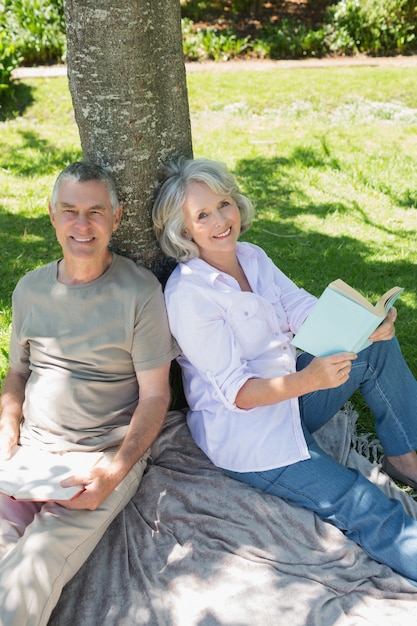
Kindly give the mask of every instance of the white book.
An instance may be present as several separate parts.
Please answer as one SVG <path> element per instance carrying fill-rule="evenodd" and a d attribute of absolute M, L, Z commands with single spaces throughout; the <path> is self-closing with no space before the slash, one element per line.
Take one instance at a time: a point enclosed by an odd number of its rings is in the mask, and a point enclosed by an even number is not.
<path fill-rule="evenodd" d="M 12 457 L 8 460 L 0 460 L 0 492 L 17 500 L 50 501 L 70 500 L 84 490 L 84 485 L 77 485 L 69 487 L 62 487 L 60 483 L 65 479 L 76 474 L 87 474 L 102 456 L 100 452 L 76 452 L 54 453 L 37 449 L 27 446 L 16 446 Z"/>

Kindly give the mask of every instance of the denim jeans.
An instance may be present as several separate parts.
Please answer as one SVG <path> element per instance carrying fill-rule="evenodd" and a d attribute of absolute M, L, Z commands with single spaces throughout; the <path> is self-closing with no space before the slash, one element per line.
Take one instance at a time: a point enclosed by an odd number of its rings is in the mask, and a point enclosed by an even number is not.
<path fill-rule="evenodd" d="M 353 361 L 349 379 L 338 388 L 309 393 L 299 398 L 301 418 L 311 458 L 288 466 L 265 471 L 241 473 L 224 470 L 229 476 L 300 506 L 314 511 L 320 518 L 333 524 L 364 549 L 374 559 L 387 565 L 410 580 L 417 583 L 417 522 L 406 514 L 400 502 L 389 498 L 359 472 L 345 467 L 335 461 L 318 446 L 312 434 L 331 419 L 350 397 L 356 389 L 360 389 L 375 417 L 375 429 L 387 455 L 396 456 L 417 449 L 417 383 L 405 362 L 396 339 L 388 341 L 377 342 L 358 354 L 357 360 Z M 313 357 L 303 352 L 298 358 L 297 370 L 305 368 Z"/>

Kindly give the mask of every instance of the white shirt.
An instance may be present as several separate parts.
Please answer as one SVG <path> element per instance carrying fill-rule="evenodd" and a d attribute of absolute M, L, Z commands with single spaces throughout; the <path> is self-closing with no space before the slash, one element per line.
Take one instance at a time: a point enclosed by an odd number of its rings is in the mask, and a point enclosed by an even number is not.
<path fill-rule="evenodd" d="M 237 243 L 237 255 L 253 292 L 242 292 L 236 280 L 212 267 L 199 257 L 178 265 L 167 282 L 165 296 L 171 330 L 181 349 L 178 361 L 182 368 L 185 393 L 190 409 L 186 418 L 193 438 L 215 465 L 237 472 L 260 471 L 285 466 L 310 457 L 302 430 L 297 397 L 273 405 L 246 410 L 236 407 L 235 399 L 239 390 L 248 379 L 284 376 L 296 371 L 295 348 L 289 343 L 317 299 L 299 288 L 279 270 L 259 247 L 246 243 Z"/>

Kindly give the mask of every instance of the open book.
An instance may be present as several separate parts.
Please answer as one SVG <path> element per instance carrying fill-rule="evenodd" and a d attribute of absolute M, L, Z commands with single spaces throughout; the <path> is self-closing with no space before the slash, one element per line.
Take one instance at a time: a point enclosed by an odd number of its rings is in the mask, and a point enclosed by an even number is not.
<path fill-rule="evenodd" d="M 400 287 L 394 287 L 381 296 L 376 305 L 372 305 L 357 291 L 340 279 L 329 284 L 320 297 L 317 303 L 292 340 L 293 345 L 315 356 L 323 356 L 344 351 L 357 353 L 370 345 L 368 338 L 384 319 L 388 311 L 404 289 Z"/>
<path fill-rule="evenodd" d="M 77 452 L 55 453 L 36 449 L 26 446 L 17 446 L 13 455 L 8 461 L 0 460 L 0 492 L 18 500 L 48 501 L 69 500 L 83 491 L 83 484 L 69 487 L 61 487 L 60 482 L 71 475 L 88 473 L 102 456 L 100 452 Z"/>

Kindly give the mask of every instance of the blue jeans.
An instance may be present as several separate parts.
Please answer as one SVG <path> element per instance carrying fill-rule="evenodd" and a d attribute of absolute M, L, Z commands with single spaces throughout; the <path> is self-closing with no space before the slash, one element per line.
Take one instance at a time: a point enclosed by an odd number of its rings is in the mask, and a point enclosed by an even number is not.
<path fill-rule="evenodd" d="M 241 473 L 224 470 L 229 476 L 300 506 L 314 511 L 320 518 L 333 524 L 364 549 L 374 559 L 389 566 L 398 573 L 417 583 L 417 522 L 406 514 L 400 502 L 389 498 L 359 472 L 345 467 L 335 461 L 320 448 L 312 434 L 327 422 L 345 403 L 356 389 L 360 389 L 375 418 L 375 429 L 387 455 L 392 456 L 400 455 L 417 449 L 417 383 L 405 362 L 396 339 L 388 341 L 377 342 L 358 354 L 357 360 L 353 361 L 350 376 L 346 383 L 335 389 L 313 392 L 299 398 L 301 418 L 311 458 L 288 466 L 265 471 Z M 303 369 L 314 358 L 304 352 L 298 357 L 297 370 Z"/>

